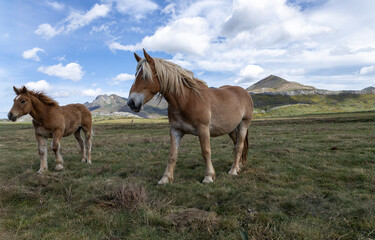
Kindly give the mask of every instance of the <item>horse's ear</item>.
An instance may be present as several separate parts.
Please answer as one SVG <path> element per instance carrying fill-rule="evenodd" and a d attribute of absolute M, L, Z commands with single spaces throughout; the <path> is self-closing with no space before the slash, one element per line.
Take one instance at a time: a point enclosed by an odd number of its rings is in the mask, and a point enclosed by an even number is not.
<path fill-rule="evenodd" d="M 22 92 L 23 93 L 27 93 L 28 91 L 26 87 L 24 86 L 23 85 Z"/>
<path fill-rule="evenodd" d="M 13 85 L 13 89 L 16 94 L 19 95 L 20 93 L 19 89 L 18 89 L 14 86 Z"/>
<path fill-rule="evenodd" d="M 144 48 L 143 50 L 144 56 L 146 59 L 148 63 L 153 64 L 154 64 L 154 60 L 145 50 Z"/>
<path fill-rule="evenodd" d="M 134 55 L 137 62 L 139 62 L 142 58 L 139 56 L 134 52 Z"/>

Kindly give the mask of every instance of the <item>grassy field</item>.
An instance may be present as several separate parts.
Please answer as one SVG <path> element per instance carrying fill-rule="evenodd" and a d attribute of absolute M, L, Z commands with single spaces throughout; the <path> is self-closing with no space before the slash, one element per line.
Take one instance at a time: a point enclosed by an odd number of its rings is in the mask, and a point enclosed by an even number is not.
<path fill-rule="evenodd" d="M 168 124 L 166 120 L 151 121 L 126 119 L 99 121 L 94 124 L 93 157 L 92 165 L 81 164 L 78 146 L 73 136 L 62 139 L 62 152 L 65 162 L 65 170 L 61 172 L 54 171 L 54 158 L 50 149 L 48 159 L 50 170 L 47 174 L 37 175 L 39 160 L 31 123 L 0 123 L 0 239 L 214 239 L 375 239 L 375 113 L 337 114 L 313 117 L 265 120 L 255 120 L 250 128 L 249 140 L 250 146 L 248 163 L 239 176 L 234 177 L 227 174 L 232 162 L 232 142 L 227 136 L 212 139 L 212 156 L 217 175 L 215 183 L 208 185 L 201 184 L 205 170 L 197 137 L 185 136 L 180 149 L 175 175 L 175 183 L 164 186 L 155 186 L 165 168 L 169 149 Z"/>

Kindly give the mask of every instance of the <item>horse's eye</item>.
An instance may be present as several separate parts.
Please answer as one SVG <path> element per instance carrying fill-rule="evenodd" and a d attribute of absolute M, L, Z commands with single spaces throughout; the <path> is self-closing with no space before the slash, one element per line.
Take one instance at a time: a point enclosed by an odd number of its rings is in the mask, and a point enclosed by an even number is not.
<path fill-rule="evenodd" d="M 21 100 L 21 103 L 24 104 L 26 103 L 26 100 Z"/>

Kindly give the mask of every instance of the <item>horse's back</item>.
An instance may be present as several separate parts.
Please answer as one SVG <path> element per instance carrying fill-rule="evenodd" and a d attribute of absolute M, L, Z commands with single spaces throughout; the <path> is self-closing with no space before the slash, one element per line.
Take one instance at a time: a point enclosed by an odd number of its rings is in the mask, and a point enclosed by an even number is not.
<path fill-rule="evenodd" d="M 219 103 L 223 103 L 223 105 L 236 105 L 237 107 L 242 106 L 246 109 L 248 109 L 252 114 L 253 108 L 253 103 L 252 99 L 250 95 L 246 90 L 241 87 L 236 86 L 224 85 L 219 88 L 215 89 L 210 89 L 211 93 L 215 99 L 215 101 Z"/>
<path fill-rule="evenodd" d="M 83 127 L 91 128 L 92 122 L 92 117 L 91 113 L 87 107 L 82 104 L 69 104 L 61 107 L 64 114 L 64 116 L 68 121 L 70 120 L 66 118 L 71 118 L 71 120 L 75 120 L 81 123 L 79 124 Z"/>

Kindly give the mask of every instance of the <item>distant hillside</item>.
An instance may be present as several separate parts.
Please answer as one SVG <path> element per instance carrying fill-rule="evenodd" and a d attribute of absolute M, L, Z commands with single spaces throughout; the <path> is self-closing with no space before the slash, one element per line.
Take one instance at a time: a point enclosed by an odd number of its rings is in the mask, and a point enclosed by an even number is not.
<path fill-rule="evenodd" d="M 267 77 L 250 86 L 250 87 L 245 90 L 249 91 L 251 93 L 255 93 L 276 92 L 285 92 L 299 90 L 315 90 L 316 88 L 309 86 L 303 85 L 299 83 L 295 82 L 291 82 L 284 79 L 280 77 L 272 75 L 271 75 Z"/>
<path fill-rule="evenodd" d="M 120 115 L 132 117 L 134 115 L 145 118 L 155 118 L 165 116 L 167 115 L 167 104 L 164 99 L 160 102 L 155 98 L 153 99 L 144 106 L 141 112 L 137 113 L 133 112 L 127 105 L 127 99 L 114 94 L 110 95 L 109 96 L 105 94 L 106 95 L 101 95 L 97 96 L 95 100 L 91 103 L 87 102 L 84 105 L 95 115 Z"/>

